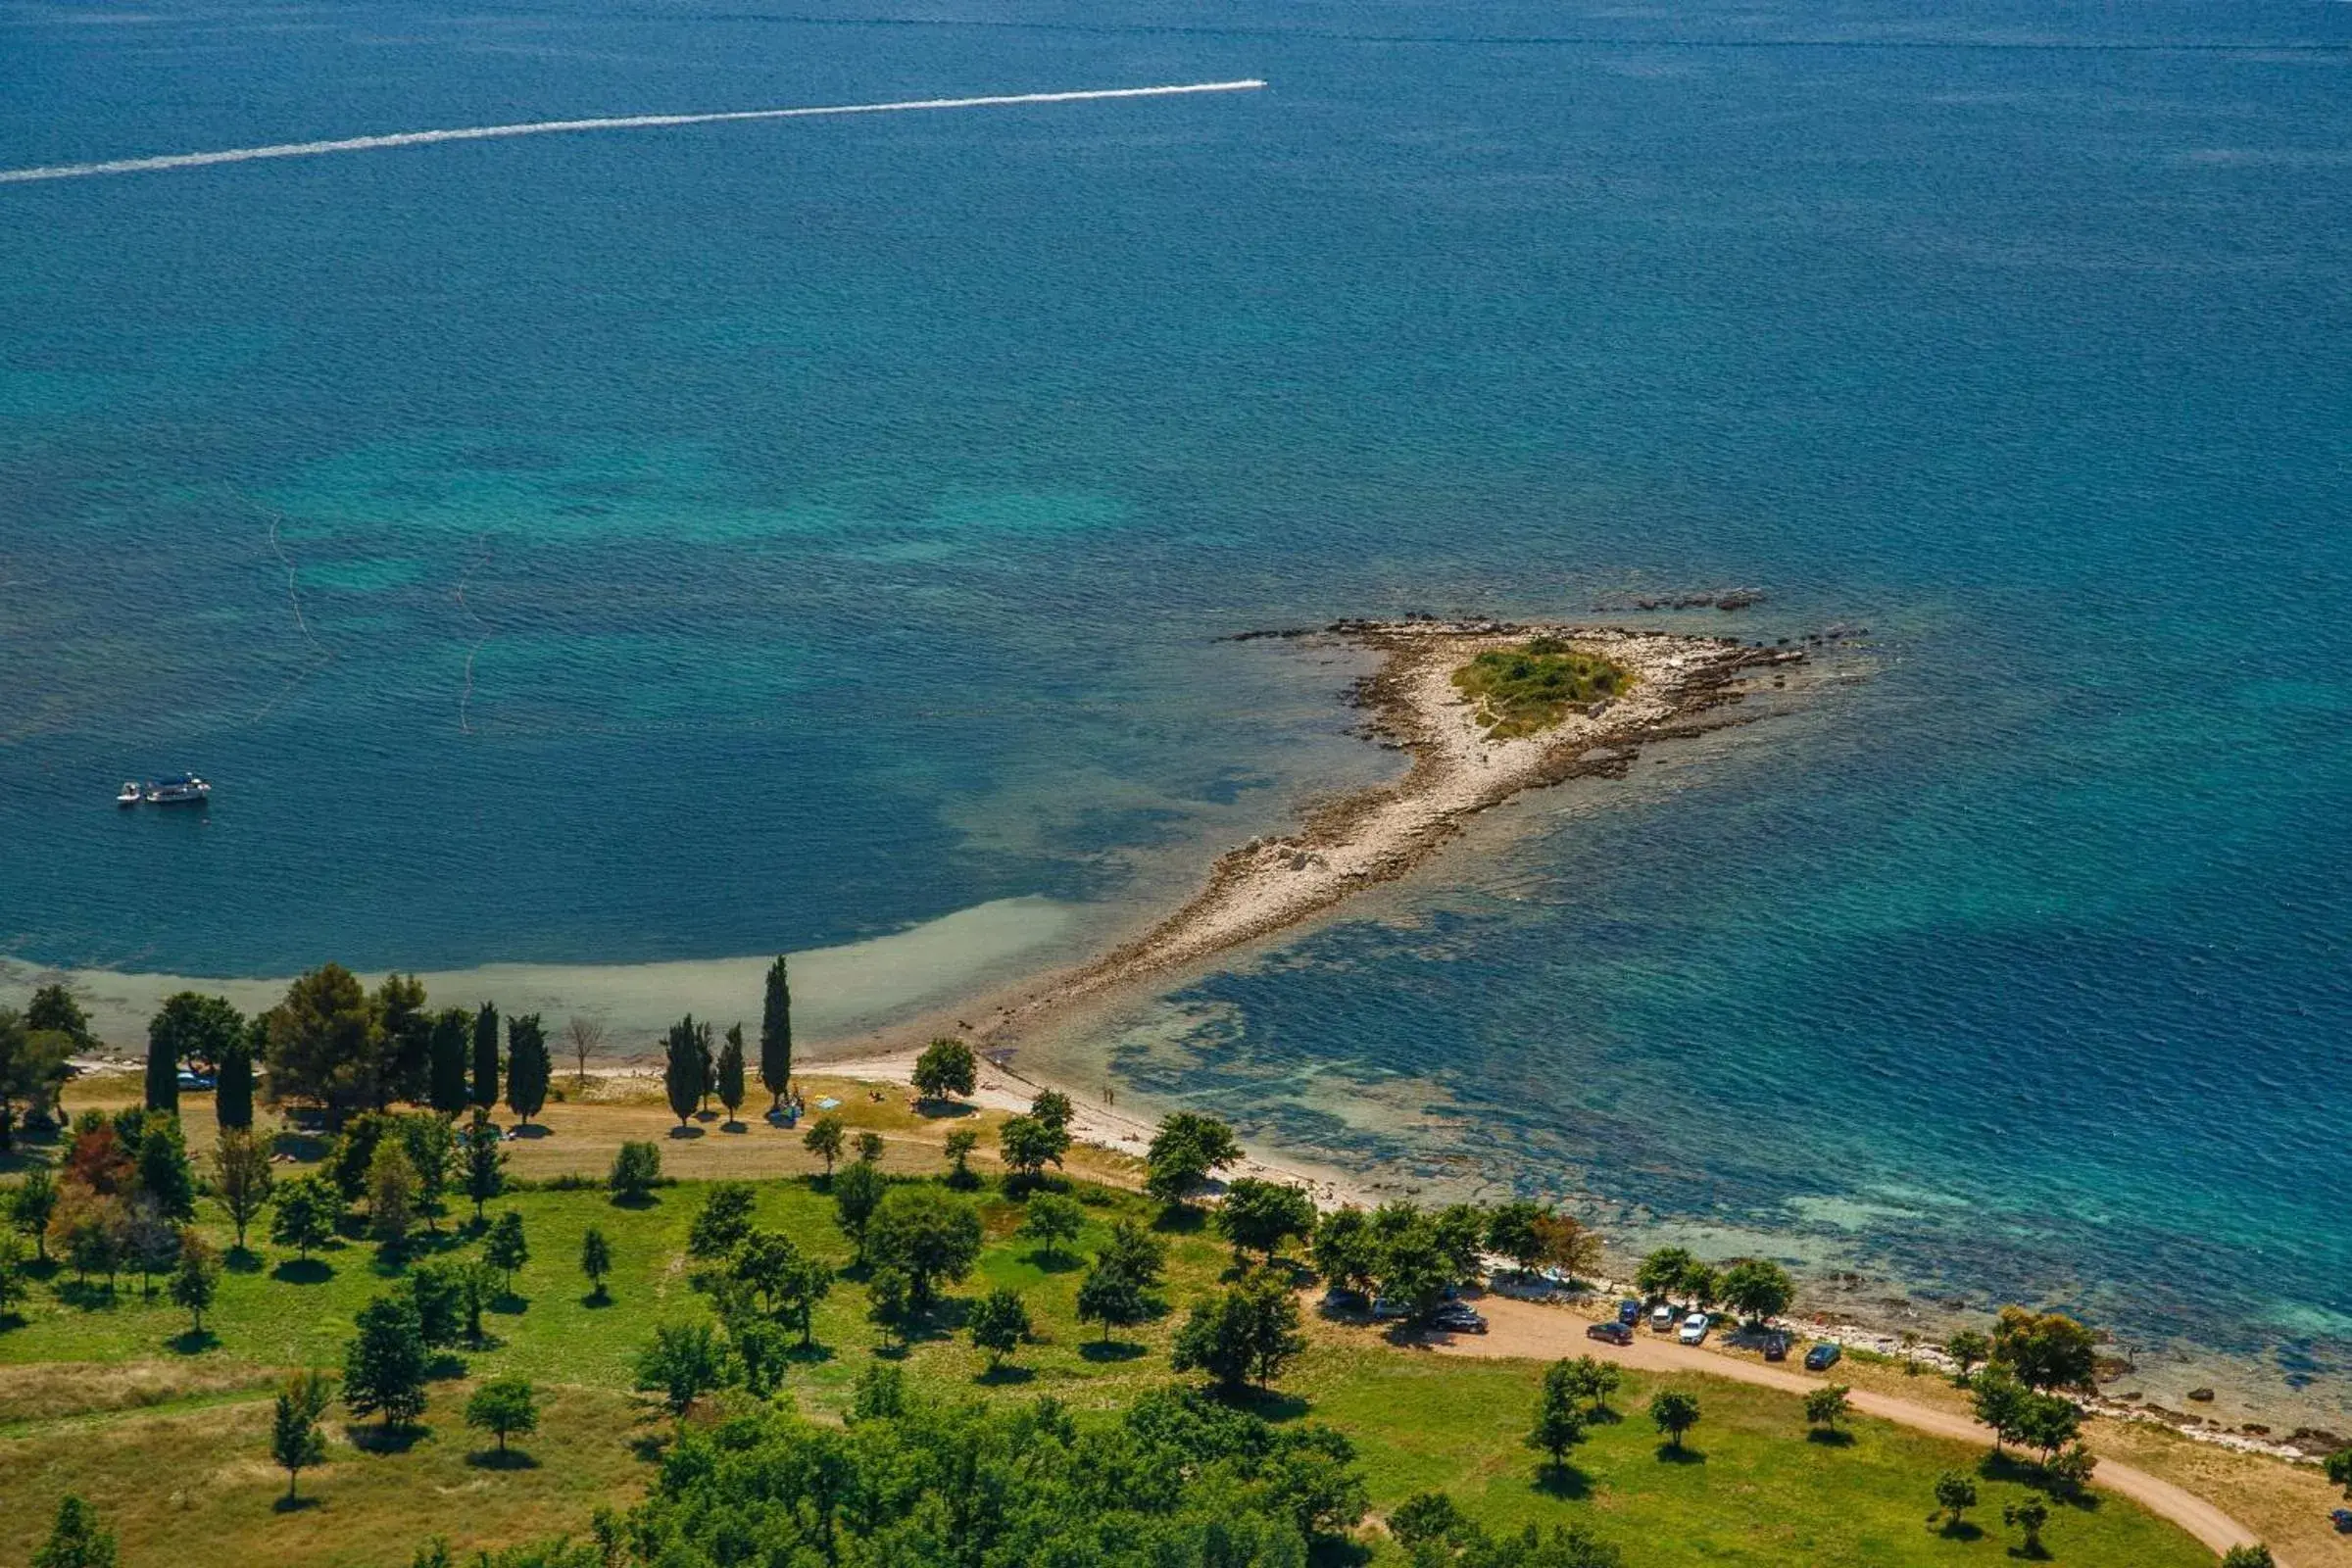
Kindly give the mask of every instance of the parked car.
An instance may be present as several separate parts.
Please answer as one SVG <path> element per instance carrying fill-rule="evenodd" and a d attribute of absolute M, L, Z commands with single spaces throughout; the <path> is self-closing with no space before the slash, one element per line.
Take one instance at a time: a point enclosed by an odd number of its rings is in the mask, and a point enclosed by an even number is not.
<path fill-rule="evenodd" d="M 2352 1534 L 2352 1509 L 2338 1508 L 2331 1511 L 2330 1520 L 2338 1533 Z"/>
<path fill-rule="evenodd" d="M 1786 1360 L 1790 1345 L 1790 1338 L 1785 1331 L 1773 1330 L 1767 1333 L 1764 1339 L 1762 1352 L 1765 1360 L 1775 1362 Z"/>
<path fill-rule="evenodd" d="M 1347 1288 L 1334 1286 L 1327 1291 L 1321 1301 L 1322 1308 L 1327 1311 L 1352 1312 L 1365 1309 L 1369 1304 L 1362 1293 Z"/>
<path fill-rule="evenodd" d="M 1683 1321 L 1678 1338 L 1684 1345 L 1697 1345 L 1703 1342 L 1711 1325 L 1708 1315 L 1702 1311 L 1693 1310 Z"/>
<path fill-rule="evenodd" d="M 1591 1324 L 1587 1331 L 1588 1338 L 1606 1342 L 1620 1347 L 1631 1345 L 1636 1337 L 1633 1328 L 1623 1321 L 1603 1321 Z"/>
<path fill-rule="evenodd" d="M 1837 1363 L 1841 1357 L 1841 1348 L 1835 1343 L 1821 1342 L 1811 1347 L 1804 1356 L 1803 1365 L 1809 1371 L 1826 1371 Z"/>
<path fill-rule="evenodd" d="M 1446 1333 L 1486 1334 L 1489 1326 L 1483 1315 L 1467 1305 L 1459 1302 L 1449 1302 L 1437 1310 L 1431 1317 L 1432 1326 Z"/>
<path fill-rule="evenodd" d="M 215 1080 L 211 1077 L 183 1068 L 176 1073 L 176 1088 L 186 1091 L 209 1091 L 215 1087 Z"/>
<path fill-rule="evenodd" d="M 1395 1321 L 1403 1319 L 1412 1315 L 1411 1305 L 1380 1297 L 1373 1301 L 1370 1314 L 1377 1321 Z"/>
<path fill-rule="evenodd" d="M 1671 1333 L 1676 1323 L 1676 1314 L 1671 1304 L 1659 1303 L 1650 1313 L 1650 1328 L 1657 1333 Z"/>
<path fill-rule="evenodd" d="M 1642 1302 L 1637 1298 L 1628 1297 L 1619 1300 L 1617 1312 L 1617 1320 L 1620 1324 L 1630 1328 L 1638 1325 L 1642 1314 Z"/>

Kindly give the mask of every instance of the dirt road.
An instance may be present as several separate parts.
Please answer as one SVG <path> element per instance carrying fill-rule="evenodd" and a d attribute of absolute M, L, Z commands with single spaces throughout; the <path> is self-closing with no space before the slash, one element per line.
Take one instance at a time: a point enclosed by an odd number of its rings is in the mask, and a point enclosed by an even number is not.
<path fill-rule="evenodd" d="M 1801 1395 L 1830 1380 L 1691 1348 L 1642 1332 L 1628 1348 L 1587 1338 L 1588 1319 L 1555 1307 L 1490 1295 L 1477 1303 L 1492 1325 L 1489 1335 L 1455 1337 L 1431 1343 L 1438 1353 L 1548 1360 L 1588 1353 L 1649 1372 L 1704 1374 Z M 2218 1553 L 2257 1538 L 2219 1507 L 2142 1470 L 2103 1459 L 2093 1477 L 2097 1486 L 2137 1502 L 2154 1513 L 2182 1527 Z M 1857 1411 L 1928 1433 L 1970 1443 L 1989 1443 L 1991 1432 L 1967 1416 L 1858 1389 L 1850 1396 Z"/>

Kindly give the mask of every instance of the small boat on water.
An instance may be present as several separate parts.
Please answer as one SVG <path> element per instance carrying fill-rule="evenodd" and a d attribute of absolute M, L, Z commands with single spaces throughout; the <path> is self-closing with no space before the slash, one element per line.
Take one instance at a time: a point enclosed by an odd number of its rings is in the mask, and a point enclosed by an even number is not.
<path fill-rule="evenodd" d="M 116 799 L 119 807 L 130 807 L 140 803 L 144 798 L 144 787 L 136 781 L 123 781 Z"/>
<path fill-rule="evenodd" d="M 183 773 L 157 780 L 148 787 L 145 798 L 148 803 L 163 805 L 201 804 L 208 800 L 212 785 L 192 773 Z"/>

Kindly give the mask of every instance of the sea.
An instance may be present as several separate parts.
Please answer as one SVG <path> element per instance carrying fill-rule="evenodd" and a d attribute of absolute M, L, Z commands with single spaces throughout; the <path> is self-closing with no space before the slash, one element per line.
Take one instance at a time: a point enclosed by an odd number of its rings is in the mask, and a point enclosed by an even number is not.
<path fill-rule="evenodd" d="M 1126 1004 L 1076 1046 L 1084 1081 L 1232 1116 L 1252 1138 L 1387 1179 L 1567 1198 L 1628 1247 L 1655 1234 L 1789 1258 L 1887 1298 L 1981 1310 L 2010 1299 L 2084 1312 L 2133 1354 L 2222 1357 L 2249 1387 L 2352 1415 L 2352 4 L 1778 0 L 1602 3 L 1159 0 L 0 0 L 0 170 L 544 121 L 1263 79 L 1255 91 L 544 134 L 0 184 L 0 949 L 13 970 L 271 978 L 309 967 L 612 971 L 985 928 L 971 957 L 917 941 L 900 1003 L 954 996 L 1087 950 L 1183 896 L 1216 851 L 1399 765 L 1355 733 L 1345 651 L 1232 634 L 1414 612 L 1608 619 L 1766 641 L 1843 632 L 1807 692 L 1755 723 L 1514 808 L 1396 890 Z M 116 809 L 115 786 L 186 766 L 216 783 L 207 810 Z M 1632 609 L 1739 589 L 1765 596 L 1746 611 Z"/>

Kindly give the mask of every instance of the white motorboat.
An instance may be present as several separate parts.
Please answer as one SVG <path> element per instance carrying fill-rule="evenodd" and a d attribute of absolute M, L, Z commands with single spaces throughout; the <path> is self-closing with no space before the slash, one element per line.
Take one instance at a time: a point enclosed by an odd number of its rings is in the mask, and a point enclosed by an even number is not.
<path fill-rule="evenodd" d="M 145 797 L 143 786 L 136 781 L 123 781 L 117 797 L 118 807 L 130 807 L 140 803 Z"/>
<path fill-rule="evenodd" d="M 208 800 L 212 785 L 192 773 L 184 773 L 157 780 L 149 786 L 145 796 L 147 803 L 163 805 L 183 804 L 201 804 Z"/>

